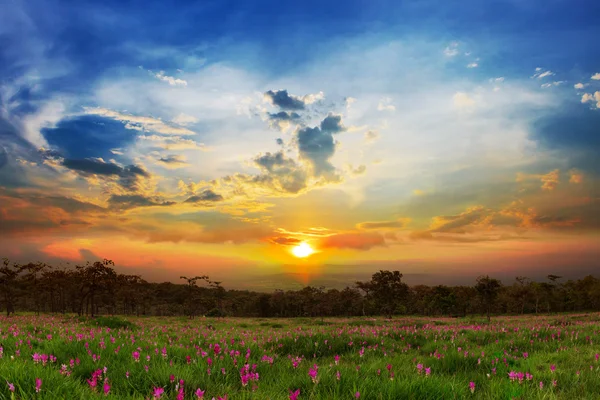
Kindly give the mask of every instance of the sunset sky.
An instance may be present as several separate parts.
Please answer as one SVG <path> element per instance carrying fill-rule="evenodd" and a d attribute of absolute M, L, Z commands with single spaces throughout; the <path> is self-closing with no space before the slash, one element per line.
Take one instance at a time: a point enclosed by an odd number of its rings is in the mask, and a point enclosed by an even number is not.
<path fill-rule="evenodd" d="M 600 6 L 596 1 L 524 0 L 447 2 L 438 0 L 328 2 L 207 1 L 195 2 L 6 0 L 0 13 L 0 256 L 22 262 L 80 263 L 105 258 L 113 259 L 119 271 L 140 274 L 150 281 L 178 281 L 181 274 L 206 274 L 230 288 L 265 290 L 315 284 L 341 288 L 380 269 L 399 269 L 410 283 L 469 283 L 480 273 L 509 279 L 517 275 L 536 277 L 552 273 L 577 278 L 600 268 L 600 53 L 598 49 Z M 294 256 L 293 248 L 300 245 L 315 252 L 304 259 Z"/>

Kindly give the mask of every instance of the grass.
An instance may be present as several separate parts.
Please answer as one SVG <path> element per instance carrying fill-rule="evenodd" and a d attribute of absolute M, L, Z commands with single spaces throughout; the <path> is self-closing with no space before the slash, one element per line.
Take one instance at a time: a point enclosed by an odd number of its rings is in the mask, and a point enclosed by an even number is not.
<path fill-rule="evenodd" d="M 151 399 L 155 387 L 164 387 L 163 399 L 176 399 L 178 380 L 184 380 L 185 399 L 196 399 L 195 389 L 206 390 L 205 399 L 227 395 L 227 399 L 289 399 L 290 390 L 300 390 L 299 399 L 354 399 L 358 391 L 361 399 L 597 399 L 600 392 L 600 364 L 596 358 L 600 351 L 600 314 L 562 315 L 557 316 L 497 317 L 489 325 L 476 318 L 397 318 L 391 321 L 381 318 L 304 319 L 299 320 L 208 318 L 198 319 L 98 317 L 92 320 L 69 317 L 26 315 L 0 319 L 0 399 L 50 399 L 77 399 L 104 398 L 102 388 L 104 376 L 110 386 L 108 399 Z M 246 362 L 258 373 L 259 379 L 242 386 L 240 370 Z M 107 367 L 94 390 L 88 382 L 94 372 Z M 531 374 L 534 378 L 511 381 L 507 375 L 511 371 Z M 36 354 L 56 357 L 56 361 L 35 362 L 32 356 Z M 309 375 L 309 369 L 316 365 L 318 370 L 315 384 Z M 40 393 L 35 392 L 35 378 L 43 381 Z M 134 360 L 133 352 L 140 352 L 139 363 Z M 11 393 L 6 382 L 14 384 L 15 392 Z M 469 382 L 475 382 L 474 394 L 469 389 Z"/>

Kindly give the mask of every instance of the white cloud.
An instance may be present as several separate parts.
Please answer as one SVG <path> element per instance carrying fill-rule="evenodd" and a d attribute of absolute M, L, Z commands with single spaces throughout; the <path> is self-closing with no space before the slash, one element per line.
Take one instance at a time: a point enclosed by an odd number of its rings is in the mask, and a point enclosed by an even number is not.
<path fill-rule="evenodd" d="M 126 128 L 140 130 L 151 131 L 163 134 L 174 135 L 194 135 L 196 133 L 186 128 L 176 127 L 165 124 L 162 120 L 150 117 L 137 116 L 128 114 L 126 114 L 100 107 L 83 107 L 86 114 L 99 115 L 107 118 L 111 118 L 119 121 L 126 122 Z"/>
<path fill-rule="evenodd" d="M 600 73 L 596 73 L 592 75 L 591 78 L 593 80 L 600 80 Z"/>
<path fill-rule="evenodd" d="M 395 105 L 391 104 L 392 100 L 391 98 L 387 97 L 385 98 L 384 98 L 379 101 L 377 109 L 380 111 L 394 111 L 396 110 Z"/>
<path fill-rule="evenodd" d="M 533 78 L 542 79 L 546 77 L 555 75 L 555 73 L 549 70 L 542 72 L 542 69 L 538 67 L 537 69 L 536 67 L 536 71 L 532 77 Z"/>
<path fill-rule="evenodd" d="M 459 54 L 458 47 L 458 43 L 456 42 L 452 42 L 449 46 L 444 49 L 444 54 L 449 57 L 453 57 Z"/>
<path fill-rule="evenodd" d="M 324 93 L 321 91 L 315 94 L 309 94 L 301 97 L 302 101 L 306 104 L 311 104 L 317 102 L 315 101 L 323 100 L 325 97 Z"/>
<path fill-rule="evenodd" d="M 545 83 L 540 86 L 543 88 L 548 88 L 554 86 L 558 86 L 565 83 L 565 81 L 556 81 L 549 83 Z"/>
<path fill-rule="evenodd" d="M 176 124 L 185 126 L 196 123 L 200 120 L 199 119 L 193 116 L 185 114 L 186 113 L 181 113 L 170 121 Z"/>
<path fill-rule="evenodd" d="M 475 105 L 475 100 L 468 95 L 467 93 L 463 92 L 458 92 L 454 94 L 453 99 L 454 106 L 460 108 L 469 108 Z"/>
<path fill-rule="evenodd" d="M 595 106 L 596 108 L 600 108 L 600 91 L 596 91 L 593 95 L 589 93 L 584 93 L 581 99 L 581 103 L 594 102 L 596 102 Z"/>
<path fill-rule="evenodd" d="M 578 83 L 577 82 L 574 86 L 575 89 L 582 89 L 587 86 L 588 86 L 588 84 Z"/>
<path fill-rule="evenodd" d="M 467 68 L 476 68 L 478 67 L 478 63 L 474 62 L 469 64 L 468 63 Z"/>
<path fill-rule="evenodd" d="M 165 71 L 159 71 L 158 73 L 152 74 L 158 79 L 167 82 L 172 86 L 187 86 L 187 81 L 170 76 L 165 75 Z"/>

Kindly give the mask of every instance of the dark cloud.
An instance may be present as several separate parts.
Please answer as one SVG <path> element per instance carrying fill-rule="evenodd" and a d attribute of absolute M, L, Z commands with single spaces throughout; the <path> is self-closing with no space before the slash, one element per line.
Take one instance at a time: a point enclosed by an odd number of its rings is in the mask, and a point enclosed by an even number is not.
<path fill-rule="evenodd" d="M 108 163 L 93 159 L 63 159 L 62 165 L 69 169 L 88 175 L 104 175 L 108 176 L 115 175 L 119 175 L 123 172 L 123 168 L 116 164 L 112 163 Z"/>
<path fill-rule="evenodd" d="M 277 138 L 276 140 L 276 144 L 280 146 L 283 146 L 284 144 L 284 142 L 282 138 Z"/>
<path fill-rule="evenodd" d="M 200 194 L 189 197 L 185 202 L 186 203 L 210 202 L 216 202 L 221 201 L 223 200 L 223 196 L 209 189 L 203 190 Z"/>
<path fill-rule="evenodd" d="M 335 153 L 335 143 L 333 135 L 346 130 L 341 121 L 341 116 L 333 115 L 329 115 L 321 122 L 320 127 L 305 127 L 298 130 L 296 135 L 299 153 L 301 157 L 312 165 L 315 176 L 331 175 L 335 169 L 329 160 Z"/>
<path fill-rule="evenodd" d="M 118 177 L 118 183 L 124 188 L 130 190 L 137 190 L 140 182 L 141 178 L 147 178 L 151 175 L 141 167 L 136 165 L 128 165 L 123 167 L 111 162 L 105 162 L 100 159 L 63 159 L 62 165 L 78 173 L 83 176 L 98 175 L 108 177 Z"/>
<path fill-rule="evenodd" d="M 284 110 L 302 110 L 305 108 L 305 104 L 303 100 L 295 96 L 288 94 L 287 90 L 278 90 L 274 91 L 270 90 L 265 93 L 265 96 L 269 98 L 272 104 Z"/>
<path fill-rule="evenodd" d="M 263 172 L 263 174 L 254 176 L 245 176 L 243 180 L 248 183 L 257 184 L 263 186 L 269 186 L 278 191 L 295 194 L 306 188 L 307 184 L 307 176 L 304 170 L 292 159 L 286 157 L 282 150 L 275 153 L 268 152 L 255 158 L 254 162 Z M 237 176 L 241 178 L 242 174 Z"/>
<path fill-rule="evenodd" d="M 171 201 L 165 201 L 157 197 L 148 197 L 143 195 L 139 195 L 111 195 L 108 201 L 110 208 L 119 210 L 123 210 L 140 207 L 163 206 L 170 206 L 176 204 L 175 202 Z"/>
<path fill-rule="evenodd" d="M 297 120 L 301 118 L 301 116 L 295 112 L 287 113 L 289 112 L 282 111 L 281 112 L 275 113 L 268 113 L 269 118 L 270 120 L 279 121 L 286 121 Z"/>
<path fill-rule="evenodd" d="M 269 239 L 270 242 L 276 244 L 287 246 L 298 245 L 301 241 L 298 239 L 290 237 L 274 237 Z"/>

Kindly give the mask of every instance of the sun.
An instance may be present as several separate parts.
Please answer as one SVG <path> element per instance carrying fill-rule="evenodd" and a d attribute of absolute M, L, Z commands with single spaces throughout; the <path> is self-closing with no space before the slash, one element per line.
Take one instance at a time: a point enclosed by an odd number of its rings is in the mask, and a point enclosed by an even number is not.
<path fill-rule="evenodd" d="M 297 245 L 298 246 L 293 247 L 291 251 L 294 256 L 300 258 L 304 258 L 309 256 L 315 252 L 313 248 L 308 244 L 305 242 L 303 242 Z"/>

